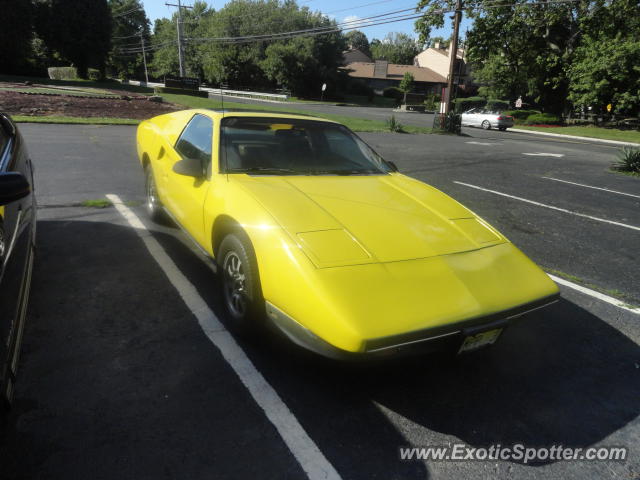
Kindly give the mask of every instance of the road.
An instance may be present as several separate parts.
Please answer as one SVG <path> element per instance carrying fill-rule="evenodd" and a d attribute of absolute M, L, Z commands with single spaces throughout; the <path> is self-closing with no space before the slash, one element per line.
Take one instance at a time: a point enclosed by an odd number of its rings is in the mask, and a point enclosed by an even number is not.
<path fill-rule="evenodd" d="M 143 176 L 135 160 L 134 127 L 123 126 L 20 125 L 36 165 L 39 212 L 39 249 L 15 406 L 0 439 L 0 478 L 190 478 L 307 478 L 294 451 L 242 383 L 232 365 L 210 341 L 144 241 L 115 208 L 89 209 L 77 204 L 116 193 L 139 216 L 187 282 L 224 324 L 216 277 L 178 230 L 148 223 L 142 209 Z M 507 331 L 495 347 L 460 359 L 433 356 L 362 365 L 331 362 L 300 352 L 277 339 L 235 340 L 317 448 L 317 452 L 345 479 L 510 478 L 640 478 L 640 315 L 562 286 L 563 300 L 542 313 L 529 315 Z M 606 146 L 540 138 L 521 134 L 465 130 L 465 136 L 361 134 L 378 152 L 397 163 L 401 171 L 441 188 L 496 226 L 537 263 L 639 304 L 638 252 L 640 188 L 637 179 L 606 171 L 617 149 Z M 515 461 L 400 461 L 398 447 L 440 446 L 460 442 L 474 448 L 521 443 L 528 446 L 628 446 L 627 461 L 546 461 L 534 466 Z"/>
<path fill-rule="evenodd" d="M 311 114 L 316 113 L 333 114 L 380 121 L 387 121 L 393 114 L 399 122 L 405 125 L 420 126 L 430 128 L 433 126 L 434 114 L 409 113 L 395 112 L 390 108 L 376 107 L 342 106 L 338 106 L 331 104 L 298 103 L 294 102 L 272 102 L 232 96 L 225 96 L 223 100 L 231 102 L 245 104 L 248 106 L 255 105 L 268 106 L 273 105 L 274 109 L 281 109 L 285 107 L 295 110 L 303 110 L 307 111 Z M 215 99 L 221 99 L 220 95 L 210 93 L 209 97 Z"/>

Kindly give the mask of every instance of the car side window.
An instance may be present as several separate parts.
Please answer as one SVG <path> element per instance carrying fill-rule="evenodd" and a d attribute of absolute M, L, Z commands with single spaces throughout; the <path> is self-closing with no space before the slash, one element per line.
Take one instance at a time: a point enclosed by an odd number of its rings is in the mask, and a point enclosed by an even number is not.
<path fill-rule="evenodd" d="M 197 113 L 189 122 L 183 131 L 175 146 L 175 150 L 184 158 L 200 159 L 206 166 L 211 162 L 212 148 L 213 122 L 211 118 Z"/>

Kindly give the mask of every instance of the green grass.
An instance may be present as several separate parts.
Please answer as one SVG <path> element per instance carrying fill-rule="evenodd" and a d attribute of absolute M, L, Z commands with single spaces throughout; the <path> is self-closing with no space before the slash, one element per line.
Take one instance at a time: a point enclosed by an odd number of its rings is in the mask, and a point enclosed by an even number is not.
<path fill-rule="evenodd" d="M 82 207 L 95 208 L 106 208 L 112 206 L 112 204 L 109 200 L 103 199 L 94 199 L 92 200 L 86 200 L 81 202 L 80 204 Z"/>
<path fill-rule="evenodd" d="M 591 289 L 618 299 L 625 301 L 628 299 L 629 295 L 619 290 L 615 289 L 609 289 L 603 288 L 593 284 L 589 283 L 577 276 L 555 269 L 546 268 L 545 271 L 548 273 L 572 282 L 578 284 L 582 285 Z M 629 305 L 630 307 L 635 308 L 633 305 Z"/>
<path fill-rule="evenodd" d="M 46 78 L 0 75 L 0 82 L 22 82 L 26 80 L 39 84 L 84 87 L 91 87 L 114 90 L 122 90 L 149 95 L 153 94 L 153 88 L 124 85 L 118 82 L 98 82 L 87 80 L 54 80 Z M 15 115 L 14 120 L 18 122 L 39 123 L 94 124 L 115 124 L 134 125 L 138 124 L 140 120 L 119 118 L 93 118 L 54 116 L 33 116 Z M 339 115 L 318 113 L 313 116 L 331 120 L 341 123 L 358 132 L 387 132 L 388 128 L 385 122 Z M 221 108 L 222 104 L 219 99 L 193 97 L 185 95 L 163 94 L 162 97 L 167 101 L 189 108 Z M 295 107 L 281 106 L 277 104 L 259 105 L 250 105 L 225 101 L 225 107 L 258 110 L 276 111 L 286 113 L 300 114 L 308 116 L 309 112 L 295 109 Z M 403 130 L 407 133 L 434 133 L 431 128 L 411 126 L 405 126 Z"/>
<path fill-rule="evenodd" d="M 621 130 L 617 129 L 588 126 L 551 127 L 535 127 L 518 125 L 516 128 L 520 129 L 568 135 L 581 136 L 585 137 L 621 141 L 640 143 L 640 131 L 628 130 Z"/>
<path fill-rule="evenodd" d="M 61 86 L 68 86 L 84 88 L 88 87 L 112 90 L 125 91 L 146 95 L 153 95 L 153 88 L 143 87 L 125 84 L 115 81 L 97 81 L 77 79 L 78 80 L 56 80 L 47 78 L 9 75 L 0 75 L 0 82 L 22 83 L 28 81 L 37 84 Z"/>
<path fill-rule="evenodd" d="M 369 100 L 366 96 L 356 95 L 345 95 L 345 101 L 337 101 L 329 100 L 321 101 L 318 99 L 313 100 L 309 99 L 303 99 L 296 97 L 289 97 L 287 101 L 293 103 L 322 104 L 330 105 L 357 106 L 394 108 L 397 102 L 392 98 L 388 98 L 377 95 L 374 96 L 370 103 Z"/>
<path fill-rule="evenodd" d="M 120 118 L 96 117 L 81 117 L 59 116 L 38 116 L 16 115 L 11 115 L 12 119 L 16 122 L 21 123 L 41 123 L 64 124 L 78 124 L 101 125 L 135 125 L 139 124 L 141 120 L 136 119 Z"/>
<path fill-rule="evenodd" d="M 389 129 L 385 122 L 339 115 L 319 113 L 313 113 L 315 117 L 323 118 L 335 121 L 343 124 L 355 131 L 364 132 L 388 132 Z M 184 106 L 188 108 L 201 108 L 218 109 L 222 107 L 222 102 L 218 99 L 190 97 L 185 95 L 163 94 L 162 96 L 166 101 Z M 250 105 L 225 101 L 224 104 L 225 108 L 233 108 L 259 110 L 298 114 L 309 116 L 309 112 L 302 110 L 296 110 L 295 107 L 273 105 Z M 433 133 L 431 128 L 411 126 L 404 126 L 404 131 L 408 133 Z"/>

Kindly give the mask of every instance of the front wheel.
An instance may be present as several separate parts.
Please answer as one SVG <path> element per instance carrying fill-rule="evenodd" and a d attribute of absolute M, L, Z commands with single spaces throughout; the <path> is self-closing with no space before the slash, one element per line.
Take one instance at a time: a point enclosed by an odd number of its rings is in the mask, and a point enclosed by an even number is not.
<path fill-rule="evenodd" d="M 146 202 L 145 203 L 147 212 L 152 221 L 160 223 L 164 220 L 164 214 L 160 200 L 157 193 L 157 189 L 151 165 L 146 167 L 145 172 L 146 176 L 145 185 Z"/>
<path fill-rule="evenodd" d="M 244 232 L 238 231 L 229 234 L 223 239 L 217 252 L 218 264 L 222 277 L 222 290 L 225 307 L 232 321 L 231 328 L 239 333 L 246 334 L 256 331 L 260 325 L 264 312 L 264 301 L 262 297 L 255 254 L 248 238 Z"/>
<path fill-rule="evenodd" d="M 491 128 L 491 125 L 489 121 L 488 120 L 484 120 L 481 125 L 483 129 L 488 130 L 492 129 Z"/>

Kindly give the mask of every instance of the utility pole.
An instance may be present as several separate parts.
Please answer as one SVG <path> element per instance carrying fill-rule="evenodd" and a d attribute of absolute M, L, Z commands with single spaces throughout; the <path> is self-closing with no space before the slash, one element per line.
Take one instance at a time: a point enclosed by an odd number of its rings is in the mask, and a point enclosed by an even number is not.
<path fill-rule="evenodd" d="M 180 75 L 180 76 L 185 78 L 184 57 L 183 45 L 182 30 L 182 20 L 181 13 L 183 8 L 194 8 L 190 6 L 182 6 L 181 1 L 182 0 L 178 0 L 178 4 L 164 3 L 168 6 L 178 7 L 177 26 L 178 54 Z"/>
<path fill-rule="evenodd" d="M 145 74 L 145 79 L 147 85 L 149 81 L 148 77 L 148 73 L 147 66 L 145 49 L 144 36 L 143 37 L 144 33 L 143 31 L 140 32 L 142 51 L 143 55 L 143 59 Z"/>
<path fill-rule="evenodd" d="M 456 0 L 456 7 L 454 17 L 454 29 L 450 45 L 450 64 L 449 69 L 448 84 L 447 88 L 448 92 L 448 96 L 446 104 L 445 113 L 449 113 L 453 111 L 453 95 L 454 81 L 455 65 L 457 57 L 459 29 L 462 17 L 462 0 Z"/>

